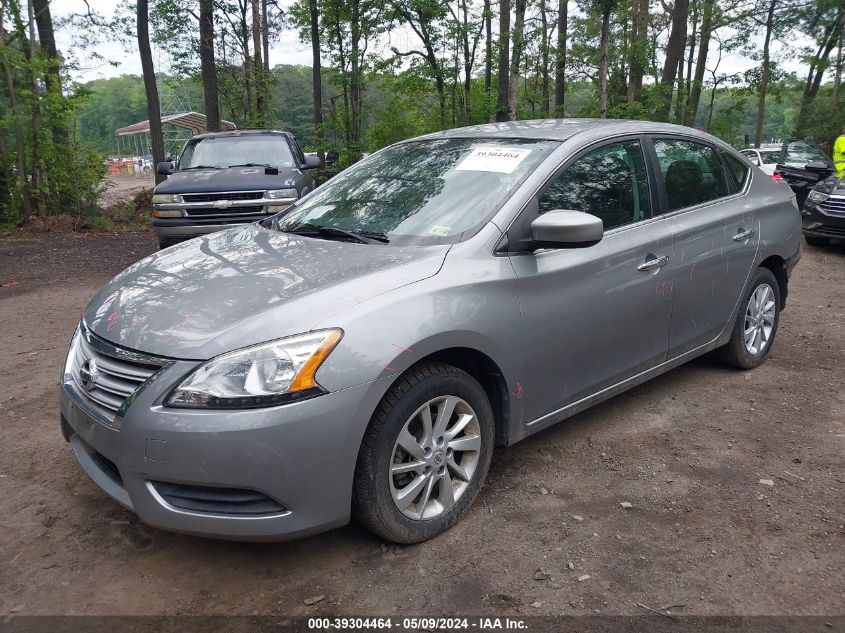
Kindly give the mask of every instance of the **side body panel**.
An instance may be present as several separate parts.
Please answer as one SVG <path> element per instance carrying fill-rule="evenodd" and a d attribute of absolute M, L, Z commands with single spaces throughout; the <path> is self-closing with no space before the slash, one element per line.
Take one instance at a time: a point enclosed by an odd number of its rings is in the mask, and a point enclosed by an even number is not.
<path fill-rule="evenodd" d="M 637 267 L 655 256 L 672 256 L 672 241 L 668 225 L 660 218 L 610 232 L 601 242 L 589 248 L 550 250 L 510 257 L 518 277 L 525 340 L 523 353 L 527 359 L 524 384 L 528 420 L 536 420 L 579 399 L 665 361 L 672 302 L 671 289 L 671 266 L 641 272 Z"/>

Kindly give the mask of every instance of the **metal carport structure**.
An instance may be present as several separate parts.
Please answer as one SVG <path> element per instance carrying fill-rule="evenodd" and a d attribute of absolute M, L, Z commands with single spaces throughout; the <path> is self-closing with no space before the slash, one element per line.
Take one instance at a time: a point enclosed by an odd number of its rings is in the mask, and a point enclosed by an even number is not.
<path fill-rule="evenodd" d="M 207 131 L 205 114 L 192 111 L 170 114 L 162 116 L 162 123 L 165 153 L 177 155 L 186 141 L 193 136 Z M 143 156 L 151 153 L 151 146 L 149 121 L 145 120 L 116 129 L 119 155 Z M 220 127 L 221 131 L 237 129 L 236 125 L 230 121 L 220 120 Z"/>

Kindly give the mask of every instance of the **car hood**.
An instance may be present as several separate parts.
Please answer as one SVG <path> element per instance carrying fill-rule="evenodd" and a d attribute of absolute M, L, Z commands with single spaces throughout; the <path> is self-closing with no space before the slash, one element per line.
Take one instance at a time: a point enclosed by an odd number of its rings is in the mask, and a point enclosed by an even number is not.
<path fill-rule="evenodd" d="M 203 360 L 231 350 L 307 331 L 343 310 L 381 294 L 438 273 L 450 246 L 398 247 L 323 240 L 272 231 L 253 224 L 202 237 L 165 250 L 132 265 L 106 284 L 91 301 L 84 314 L 85 323 L 95 334 L 119 346 L 165 357 Z"/>
<path fill-rule="evenodd" d="M 208 169 L 176 172 L 155 187 L 155 194 L 203 193 L 208 192 L 262 190 L 283 188 L 295 186 L 295 177 L 302 172 L 294 168 L 278 170 L 278 174 L 267 174 L 264 167 L 240 167 L 223 169 Z"/>

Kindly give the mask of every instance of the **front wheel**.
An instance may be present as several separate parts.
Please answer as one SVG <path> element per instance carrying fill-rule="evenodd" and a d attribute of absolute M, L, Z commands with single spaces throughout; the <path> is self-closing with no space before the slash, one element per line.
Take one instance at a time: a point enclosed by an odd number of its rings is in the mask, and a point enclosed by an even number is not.
<path fill-rule="evenodd" d="M 492 408 L 484 390 L 474 378 L 462 370 L 446 364 L 433 363 L 414 367 L 402 376 L 383 399 L 373 417 L 363 440 L 356 467 L 353 507 L 356 518 L 371 531 L 388 540 L 405 544 L 424 541 L 440 534 L 454 525 L 471 505 L 486 477 L 493 451 L 494 425 Z"/>
<path fill-rule="evenodd" d="M 779 284 L 773 273 L 768 268 L 759 268 L 753 276 L 746 291 L 729 343 L 720 349 L 721 357 L 727 364 L 740 369 L 750 369 L 758 366 L 764 361 L 770 350 L 778 327 L 781 301 Z"/>

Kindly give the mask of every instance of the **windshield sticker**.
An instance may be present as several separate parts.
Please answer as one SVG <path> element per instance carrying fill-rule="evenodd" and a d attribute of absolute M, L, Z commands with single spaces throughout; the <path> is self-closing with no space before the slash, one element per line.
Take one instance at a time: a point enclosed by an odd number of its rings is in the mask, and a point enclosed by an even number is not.
<path fill-rule="evenodd" d="M 532 149 L 517 149 L 505 147 L 484 147 L 473 149 L 455 169 L 459 171 L 473 171 L 494 172 L 508 174 L 512 173 L 527 156 L 531 153 Z"/>
<path fill-rule="evenodd" d="M 445 236 L 449 236 L 451 233 L 451 227 L 442 226 L 437 224 L 436 226 L 432 227 L 429 233 L 432 235 Z"/>

